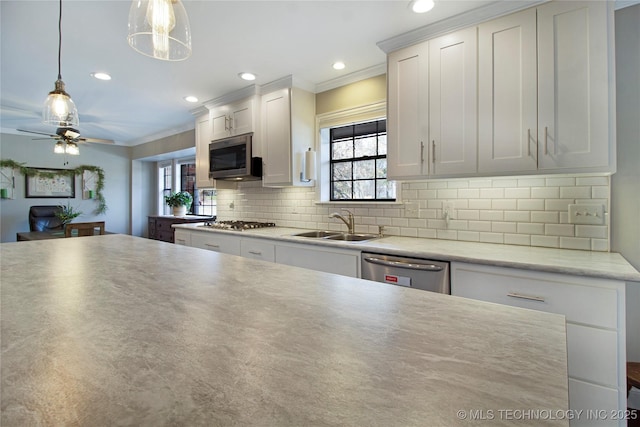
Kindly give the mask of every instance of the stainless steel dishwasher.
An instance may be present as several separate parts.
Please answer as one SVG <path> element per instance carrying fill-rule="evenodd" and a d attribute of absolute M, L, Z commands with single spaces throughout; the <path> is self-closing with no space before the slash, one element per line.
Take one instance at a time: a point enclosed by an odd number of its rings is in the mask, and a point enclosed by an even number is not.
<path fill-rule="evenodd" d="M 450 294 L 450 285 L 449 262 L 435 261 L 415 258 L 394 256 L 363 252 L 361 255 L 361 266 L 362 278 L 365 279 L 440 293 Z"/>

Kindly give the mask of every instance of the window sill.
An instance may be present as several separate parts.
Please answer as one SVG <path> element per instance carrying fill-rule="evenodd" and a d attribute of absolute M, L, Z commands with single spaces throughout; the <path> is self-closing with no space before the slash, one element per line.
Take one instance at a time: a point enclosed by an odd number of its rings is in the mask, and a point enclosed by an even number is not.
<path fill-rule="evenodd" d="M 373 205 L 388 206 L 392 206 L 403 205 L 405 202 L 395 200 L 397 201 L 392 202 L 370 201 L 372 202 L 364 201 L 324 201 L 314 202 L 315 205 L 320 206 L 324 205 L 328 206 L 347 205 L 354 205 L 369 206 Z"/>

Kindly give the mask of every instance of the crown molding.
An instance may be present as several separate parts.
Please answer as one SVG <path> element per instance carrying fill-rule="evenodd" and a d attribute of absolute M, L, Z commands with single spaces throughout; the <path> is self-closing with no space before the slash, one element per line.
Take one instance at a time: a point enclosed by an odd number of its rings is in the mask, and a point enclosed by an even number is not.
<path fill-rule="evenodd" d="M 378 42 L 377 45 L 381 50 L 388 54 L 399 49 L 432 39 L 436 37 L 492 19 L 526 9 L 546 2 L 551 0 L 524 0 L 522 1 L 498 1 L 454 16 L 385 40 Z"/>
<path fill-rule="evenodd" d="M 207 109 L 211 109 L 219 106 L 224 105 L 245 99 L 260 94 L 260 87 L 254 84 L 238 90 L 229 93 L 214 99 L 204 102 L 203 104 Z"/>
<path fill-rule="evenodd" d="M 369 78 L 384 74 L 386 74 L 386 63 L 382 63 L 374 66 L 350 73 L 340 77 L 326 81 L 326 82 L 316 84 L 314 92 L 319 93 L 333 89 Z"/>

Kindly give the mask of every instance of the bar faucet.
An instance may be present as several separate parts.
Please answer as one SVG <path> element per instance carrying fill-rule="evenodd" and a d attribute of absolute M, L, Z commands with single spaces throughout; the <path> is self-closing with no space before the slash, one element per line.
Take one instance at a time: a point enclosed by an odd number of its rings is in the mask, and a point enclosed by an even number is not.
<path fill-rule="evenodd" d="M 336 212 L 331 213 L 328 218 L 337 218 L 341 220 L 347 225 L 349 234 L 354 234 L 355 223 L 354 218 L 352 212 L 346 209 L 341 209 L 343 210 L 347 212 L 348 212 L 348 219 L 345 219 L 344 216 Z"/>

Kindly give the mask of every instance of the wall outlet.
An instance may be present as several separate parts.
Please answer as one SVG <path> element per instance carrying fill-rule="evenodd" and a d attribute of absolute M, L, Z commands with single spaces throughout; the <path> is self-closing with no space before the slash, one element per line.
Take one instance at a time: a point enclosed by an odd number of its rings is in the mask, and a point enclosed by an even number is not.
<path fill-rule="evenodd" d="M 578 224 L 601 225 L 605 223 L 604 212 L 605 207 L 601 204 L 570 204 L 568 207 L 568 222 L 572 224 Z"/>
<path fill-rule="evenodd" d="M 405 202 L 404 204 L 405 216 L 407 218 L 419 218 L 420 212 L 419 202 Z"/>
<path fill-rule="evenodd" d="M 604 205 L 569 205 L 569 224 L 581 224 L 600 225 L 604 224 Z"/>
<path fill-rule="evenodd" d="M 442 211 L 443 219 L 449 220 L 450 219 L 455 219 L 456 217 L 456 212 L 454 206 L 455 206 L 453 201 L 444 201 L 442 205 Z"/>

